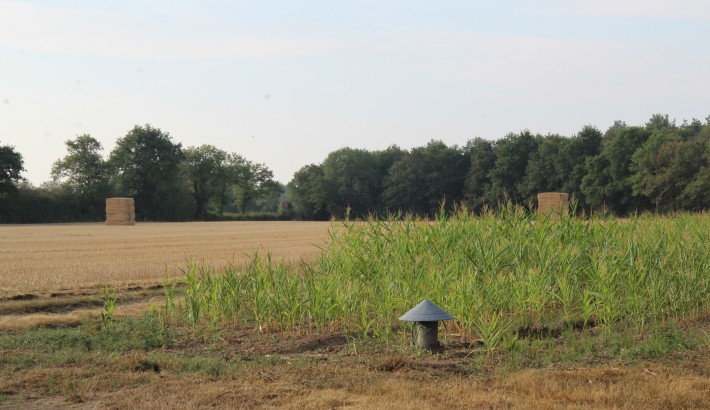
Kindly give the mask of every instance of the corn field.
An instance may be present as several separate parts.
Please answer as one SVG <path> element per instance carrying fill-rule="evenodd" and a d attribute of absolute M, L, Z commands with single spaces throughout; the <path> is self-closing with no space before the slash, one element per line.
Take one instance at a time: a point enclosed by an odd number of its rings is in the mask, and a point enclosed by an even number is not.
<path fill-rule="evenodd" d="M 454 325 L 461 334 L 474 335 L 491 346 L 512 329 L 526 326 L 537 328 L 566 326 L 576 323 L 601 325 L 604 330 L 621 321 L 640 329 L 666 320 L 704 314 L 710 305 L 710 214 L 681 214 L 670 217 L 641 216 L 629 219 L 578 219 L 567 215 L 556 221 L 529 214 L 521 208 L 510 206 L 499 211 L 473 215 L 464 209 L 449 215 L 440 214 L 434 221 L 423 221 L 400 215 L 381 220 L 336 223 L 331 229 L 331 241 L 315 261 L 291 267 L 271 260 L 269 255 L 253 257 L 243 268 L 231 267 L 216 273 L 205 266 L 193 265 L 186 270 L 179 293 L 167 283 L 166 317 L 186 321 L 193 325 L 242 326 L 308 332 L 339 330 L 389 339 L 398 329 L 398 317 L 426 297 L 454 315 Z"/>

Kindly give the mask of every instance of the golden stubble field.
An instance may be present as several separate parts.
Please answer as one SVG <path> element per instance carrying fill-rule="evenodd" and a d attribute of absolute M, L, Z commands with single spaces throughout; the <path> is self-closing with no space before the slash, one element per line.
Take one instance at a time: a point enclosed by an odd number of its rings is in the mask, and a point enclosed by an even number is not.
<path fill-rule="evenodd" d="M 104 286 L 160 283 L 166 272 L 175 276 L 192 261 L 212 266 L 218 269 L 230 263 L 241 265 L 256 252 L 263 254 L 270 251 L 274 259 L 294 263 L 316 257 L 320 252 L 319 245 L 326 244 L 330 222 L 289 222 L 200 222 L 178 223 L 140 223 L 134 226 L 107 226 L 101 223 L 26 225 L 0 225 L 0 297 L 28 293 L 52 292 Z"/>

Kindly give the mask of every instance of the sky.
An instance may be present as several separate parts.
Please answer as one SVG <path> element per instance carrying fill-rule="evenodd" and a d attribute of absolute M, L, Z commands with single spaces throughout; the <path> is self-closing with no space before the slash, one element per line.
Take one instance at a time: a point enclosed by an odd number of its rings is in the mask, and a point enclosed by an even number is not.
<path fill-rule="evenodd" d="M 526 128 L 535 133 L 573 135 L 589 124 L 605 131 L 616 119 L 639 126 L 658 112 L 680 121 L 695 118 L 704 120 L 710 112 L 710 0 L 485 1 L 355 0 L 345 1 L 245 0 L 0 1 L 0 145 L 11 145 L 23 155 L 26 171 L 22 174 L 35 185 L 50 180 L 51 164 L 66 154 L 65 141 L 87 133 L 102 142 L 106 156 L 134 125 L 152 124 L 186 146 L 211 144 L 272 168 L 276 179 L 286 184 L 301 166 L 322 162 L 329 152 L 345 147 L 379 150 L 395 144 L 408 150 L 434 139 L 461 146 L 474 137 L 497 139 Z"/>

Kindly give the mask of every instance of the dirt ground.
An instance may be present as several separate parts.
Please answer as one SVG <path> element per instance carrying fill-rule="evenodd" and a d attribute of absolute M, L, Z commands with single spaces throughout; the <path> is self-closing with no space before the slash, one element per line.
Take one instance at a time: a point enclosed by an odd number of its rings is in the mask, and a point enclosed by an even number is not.
<path fill-rule="evenodd" d="M 18 371 L 0 382 L 0 408 L 103 408 L 112 409 L 135 408 L 294 408 L 323 409 L 346 408 L 391 408 L 400 409 L 423 408 L 548 409 L 561 408 L 642 409 L 661 408 L 706 409 L 710 403 L 710 352 L 704 351 L 675 353 L 657 361 L 641 361 L 630 366 L 614 362 L 505 371 L 474 358 L 468 345 L 453 343 L 441 354 L 403 354 L 399 352 L 355 351 L 346 337 L 338 333 L 315 336 L 280 334 L 260 334 L 247 330 L 236 330 L 222 335 L 222 346 L 183 342 L 180 348 L 156 353 L 133 352 L 102 357 L 91 357 L 85 362 Z M 177 364 L 186 357 L 212 358 L 236 366 L 232 372 L 186 371 Z"/>
<path fill-rule="evenodd" d="M 507 368 L 494 356 L 488 359 L 473 341 L 450 336 L 441 354 L 418 353 L 402 346 L 370 345 L 339 332 L 313 334 L 270 331 L 263 333 L 253 328 L 237 327 L 221 330 L 218 337 L 201 338 L 200 332 L 187 332 L 169 347 L 156 350 L 84 354 L 74 359 L 59 354 L 33 350 L 0 351 L 0 408 L 30 408 L 114 409 L 133 408 L 170 409 L 226 408 L 401 409 L 419 408 L 550 409 L 556 408 L 645 409 L 708 409 L 710 402 L 710 354 L 709 350 L 678 351 L 654 360 L 621 360 L 603 356 L 588 361 L 546 364 L 538 367 Z M 20 332 L 39 327 L 79 326 L 82 320 L 100 315 L 100 298 L 88 292 L 84 296 L 69 292 L 48 297 L 0 301 L 0 331 Z M 162 290 L 156 287 L 132 287 L 121 292 L 116 313 L 118 317 L 135 316 L 162 302 Z M 710 334 L 710 317 L 692 324 L 693 328 Z M 23 361 L 39 360 L 43 365 L 13 365 L 23 355 Z"/>

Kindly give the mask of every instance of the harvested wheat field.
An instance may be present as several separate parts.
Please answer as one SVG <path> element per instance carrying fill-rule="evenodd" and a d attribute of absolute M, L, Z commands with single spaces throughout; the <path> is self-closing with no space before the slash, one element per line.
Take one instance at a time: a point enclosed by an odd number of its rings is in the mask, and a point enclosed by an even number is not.
<path fill-rule="evenodd" d="M 157 284 L 164 278 L 165 271 L 174 276 L 191 261 L 213 266 L 218 269 L 229 263 L 241 264 L 257 252 L 264 254 L 270 251 L 274 259 L 294 263 L 317 256 L 320 251 L 317 245 L 322 245 L 328 236 L 329 222 L 192 222 L 188 223 L 141 223 L 134 226 L 107 226 L 97 223 L 0 226 L 0 297 L 29 293 L 54 292 L 101 286 L 124 286 L 130 284 Z"/>

